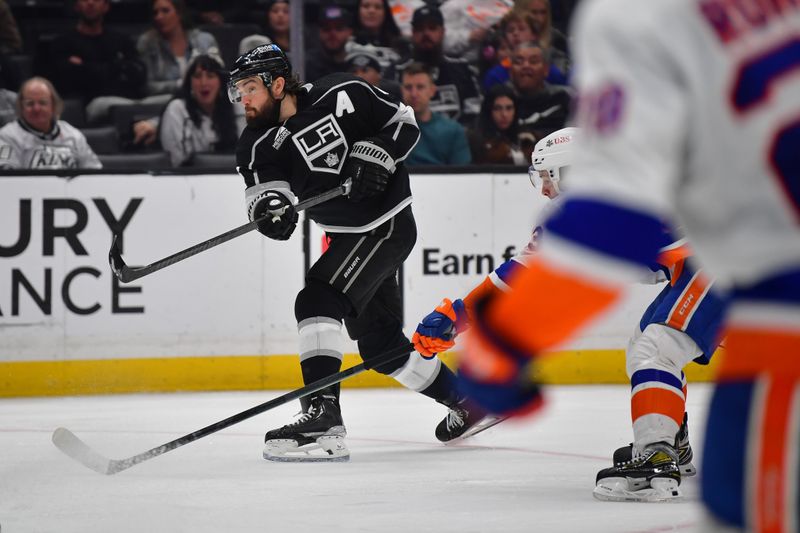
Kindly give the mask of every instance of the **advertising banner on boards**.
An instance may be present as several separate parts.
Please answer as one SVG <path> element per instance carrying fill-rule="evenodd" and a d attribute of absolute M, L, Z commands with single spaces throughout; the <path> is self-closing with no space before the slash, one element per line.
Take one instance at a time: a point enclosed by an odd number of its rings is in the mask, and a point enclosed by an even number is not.
<path fill-rule="evenodd" d="M 241 178 L 233 174 L 196 176 L 94 175 L 68 179 L 57 177 L 0 177 L 0 358 L 5 361 L 47 361 L 149 357 L 296 354 L 297 336 L 293 310 L 295 294 L 303 285 L 303 232 L 297 231 L 288 242 L 275 242 L 252 232 L 125 285 L 117 281 L 107 263 L 112 233 L 121 232 L 123 257 L 130 267 L 147 265 L 247 222 Z M 535 191 L 524 173 L 514 174 L 412 174 L 412 187 L 419 238 L 402 271 L 407 333 L 445 297 L 461 298 L 495 268 L 525 248 L 538 215 L 547 201 Z M 623 349 L 641 313 L 660 286 L 636 286 L 619 308 L 570 347 Z M 313 223 L 309 245 L 311 262 L 323 252 L 323 234 Z"/>

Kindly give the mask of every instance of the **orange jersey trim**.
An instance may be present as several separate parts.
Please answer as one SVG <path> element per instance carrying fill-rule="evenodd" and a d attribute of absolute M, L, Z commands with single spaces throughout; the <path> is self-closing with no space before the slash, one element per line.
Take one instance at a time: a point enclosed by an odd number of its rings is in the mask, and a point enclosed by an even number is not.
<path fill-rule="evenodd" d="M 721 359 L 718 376 L 719 380 L 728 380 L 751 379 L 758 374 L 765 373 L 800 379 L 800 332 L 767 331 L 763 329 L 746 328 L 739 326 L 731 326 L 726 335 L 726 349 L 725 356 Z"/>
<path fill-rule="evenodd" d="M 661 250 L 657 259 L 658 263 L 668 268 L 672 268 L 677 262 L 684 260 L 692 255 L 692 251 L 687 243 L 674 248 Z"/>
<path fill-rule="evenodd" d="M 789 530 L 784 528 L 786 515 L 787 483 L 796 483 L 796 478 L 790 477 L 787 445 L 789 440 L 792 423 L 790 418 L 793 396 L 798 385 L 796 380 L 783 377 L 769 377 L 764 383 L 766 387 L 763 410 L 764 416 L 759 433 L 759 442 L 770 444 L 761 446 L 756 468 L 757 482 L 753 521 L 757 531 L 765 533 L 782 533 Z"/>
<path fill-rule="evenodd" d="M 511 344 L 532 355 L 554 346 L 572 336 L 591 319 L 615 302 L 621 293 L 621 288 L 602 286 L 581 278 L 576 275 L 555 269 L 542 258 L 535 258 L 526 269 L 520 269 L 508 282 L 511 290 L 498 298 L 489 307 L 486 320 L 490 328 L 507 338 Z"/>

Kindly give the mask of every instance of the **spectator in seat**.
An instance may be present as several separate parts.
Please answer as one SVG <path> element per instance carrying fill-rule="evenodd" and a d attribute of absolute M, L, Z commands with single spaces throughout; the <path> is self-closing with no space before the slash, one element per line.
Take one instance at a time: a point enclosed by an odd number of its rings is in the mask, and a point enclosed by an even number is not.
<path fill-rule="evenodd" d="M 220 59 L 209 55 L 200 55 L 195 58 L 190 65 L 178 95 L 168 103 L 160 119 L 159 136 L 162 147 L 169 154 L 172 165 L 176 167 L 189 164 L 195 153 L 206 152 L 233 153 L 238 136 L 244 128 L 244 119 L 242 115 L 237 119 L 233 105 L 228 99 L 226 90 L 228 77 L 228 73 Z"/>
<path fill-rule="evenodd" d="M 523 151 L 520 145 L 516 98 L 512 88 L 505 85 L 498 85 L 493 87 L 484 98 L 481 108 L 481 112 L 475 125 L 468 133 L 468 138 L 474 164 L 505 164 L 524 165 L 531 160 Z"/>
<path fill-rule="evenodd" d="M 519 122 L 521 131 L 529 133 L 534 137 L 533 143 L 549 134 L 564 127 L 569 113 L 572 94 L 566 86 L 548 84 L 545 80 L 549 66 L 549 58 L 547 53 L 538 43 L 528 42 L 519 45 L 512 51 L 510 73 L 510 83 L 517 95 Z"/>
<path fill-rule="evenodd" d="M 477 73 L 465 60 L 446 56 L 443 52 L 445 30 L 442 12 L 435 5 L 426 5 L 415 10 L 412 19 L 412 44 L 411 59 L 397 67 L 398 72 L 402 72 L 404 68 L 413 61 L 427 65 L 429 72 L 433 73 L 435 84 L 437 88 L 436 95 L 431 102 L 431 110 L 441 113 L 464 124 L 472 124 L 480 111 L 481 95 L 477 80 Z"/>
<path fill-rule="evenodd" d="M 264 29 L 263 34 L 254 34 L 243 38 L 239 44 L 239 53 L 243 54 L 260 45 L 276 43 L 290 58 L 290 8 L 288 0 L 270 0 L 267 4 Z"/>
<path fill-rule="evenodd" d="M 570 62 L 565 54 L 551 48 L 547 44 L 543 44 L 544 39 L 538 32 L 537 20 L 533 14 L 528 11 L 512 10 L 505 15 L 499 25 L 500 35 L 507 46 L 509 51 L 513 51 L 519 45 L 526 42 L 535 42 L 548 52 L 551 61 L 548 66 L 547 79 L 548 83 L 564 85 L 568 83 L 567 76 Z M 485 72 L 482 82 L 484 91 L 496 84 L 508 82 L 509 77 L 510 59 L 501 59 L 498 63 Z M 556 65 L 552 60 L 557 57 Z"/>
<path fill-rule="evenodd" d="M 11 67 L 10 62 L 7 56 L 0 55 L 0 127 L 17 119 L 17 89 L 19 84 L 17 81 L 17 74 Z"/>
<path fill-rule="evenodd" d="M 365 47 L 355 51 L 347 56 L 347 71 L 361 78 L 371 84 L 394 96 L 399 100 L 402 100 L 402 94 L 399 84 L 391 80 L 387 80 L 383 78 L 381 66 L 378 60 L 370 51 L 372 47 Z"/>
<path fill-rule="evenodd" d="M 78 21 L 75 27 L 57 36 L 51 47 L 51 80 L 64 98 L 80 98 L 87 107 L 87 118 L 89 122 L 100 122 L 107 117 L 108 109 L 117 100 L 98 98 L 106 96 L 114 96 L 132 99 L 143 97 L 147 74 L 144 64 L 140 59 L 132 39 L 126 35 L 106 28 L 104 20 L 111 6 L 109 0 L 75 0 L 74 8 L 78 15 Z"/>
<path fill-rule="evenodd" d="M 352 45 L 370 45 L 375 47 L 375 54 L 378 58 L 385 76 L 393 77 L 395 65 L 408 53 L 408 42 L 403 37 L 395 20 L 388 0 L 358 0 L 356 18 Z"/>
<path fill-rule="evenodd" d="M 76 128 L 58 118 L 63 108 L 63 101 L 50 81 L 41 77 L 33 77 L 22 84 L 17 99 L 18 120 L 11 122 L 0 128 L 0 169 L 74 169 L 78 168 L 93 169 L 103 168 L 101 162 L 89 146 L 84 135 Z"/>
<path fill-rule="evenodd" d="M 457 122 L 440 113 L 432 111 L 430 103 L 437 90 L 428 67 L 421 63 L 409 63 L 403 72 L 401 85 L 404 103 L 413 108 L 420 132 L 420 139 L 405 161 L 409 165 L 465 165 L 471 163 L 471 156 L 464 128 Z"/>
<path fill-rule="evenodd" d="M 185 3 L 181 0 L 152 0 L 153 28 L 140 35 L 137 44 L 138 51 L 147 68 L 147 95 L 161 95 L 161 100 L 165 102 L 169 100 L 174 92 L 180 87 L 189 63 L 194 56 L 202 54 L 219 54 L 218 42 L 210 33 L 190 28 Z"/>
<path fill-rule="evenodd" d="M 0 0 L 0 54 L 4 55 L 17 54 L 22 52 L 23 44 L 21 36 L 17 22 L 8 3 L 4 0 Z"/>
<path fill-rule="evenodd" d="M 353 34 L 353 24 L 352 17 L 346 9 L 337 5 L 327 5 L 320 8 L 318 20 L 318 45 L 307 52 L 305 75 L 306 79 L 314 81 L 325 75 L 335 72 L 344 72 L 348 69 L 346 45 Z"/>

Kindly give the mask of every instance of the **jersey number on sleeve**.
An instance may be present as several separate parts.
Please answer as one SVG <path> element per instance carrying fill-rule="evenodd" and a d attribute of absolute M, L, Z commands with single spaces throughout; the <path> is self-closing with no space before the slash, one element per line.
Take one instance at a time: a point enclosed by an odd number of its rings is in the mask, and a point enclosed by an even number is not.
<path fill-rule="evenodd" d="M 775 84 L 791 75 L 796 75 L 800 69 L 800 38 L 793 38 L 788 41 L 752 58 L 741 67 L 731 95 L 734 106 L 739 113 L 744 113 L 767 101 Z M 781 128 L 774 138 L 770 148 L 770 161 L 783 189 L 794 209 L 798 222 L 800 222 L 800 153 L 797 149 L 800 144 L 800 118 L 795 117 L 793 121 Z"/>

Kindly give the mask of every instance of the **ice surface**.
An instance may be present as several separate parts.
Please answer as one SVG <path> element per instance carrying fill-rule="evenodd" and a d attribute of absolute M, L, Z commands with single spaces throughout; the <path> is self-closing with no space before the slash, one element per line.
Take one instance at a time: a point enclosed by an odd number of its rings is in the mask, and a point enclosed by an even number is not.
<path fill-rule="evenodd" d="M 99 453 L 117 459 L 140 453 L 277 396 L 277 391 L 186 394 L 132 395 L 0 400 L 0 524 L 3 532 L 247 532 L 251 531 L 332 532 L 656 532 L 705 530 L 697 478 L 684 479 L 685 502 L 666 504 L 606 503 L 591 498 L 596 472 L 609 464 L 613 449 L 631 441 L 628 386 L 565 386 L 548 388 L 548 406 L 539 416 L 518 422 L 505 422 L 457 446 L 444 447 L 433 437 L 433 429 L 446 412 L 440 404 L 403 389 L 343 390 L 342 404 L 352 457 L 350 463 L 312 464 L 272 463 L 261 459 L 263 432 L 290 421 L 298 405 L 282 406 L 112 476 L 99 475 L 62 454 L 50 441 L 53 429 L 65 425 Z M 699 460 L 709 386 L 691 384 L 688 402 L 692 443 Z"/>

